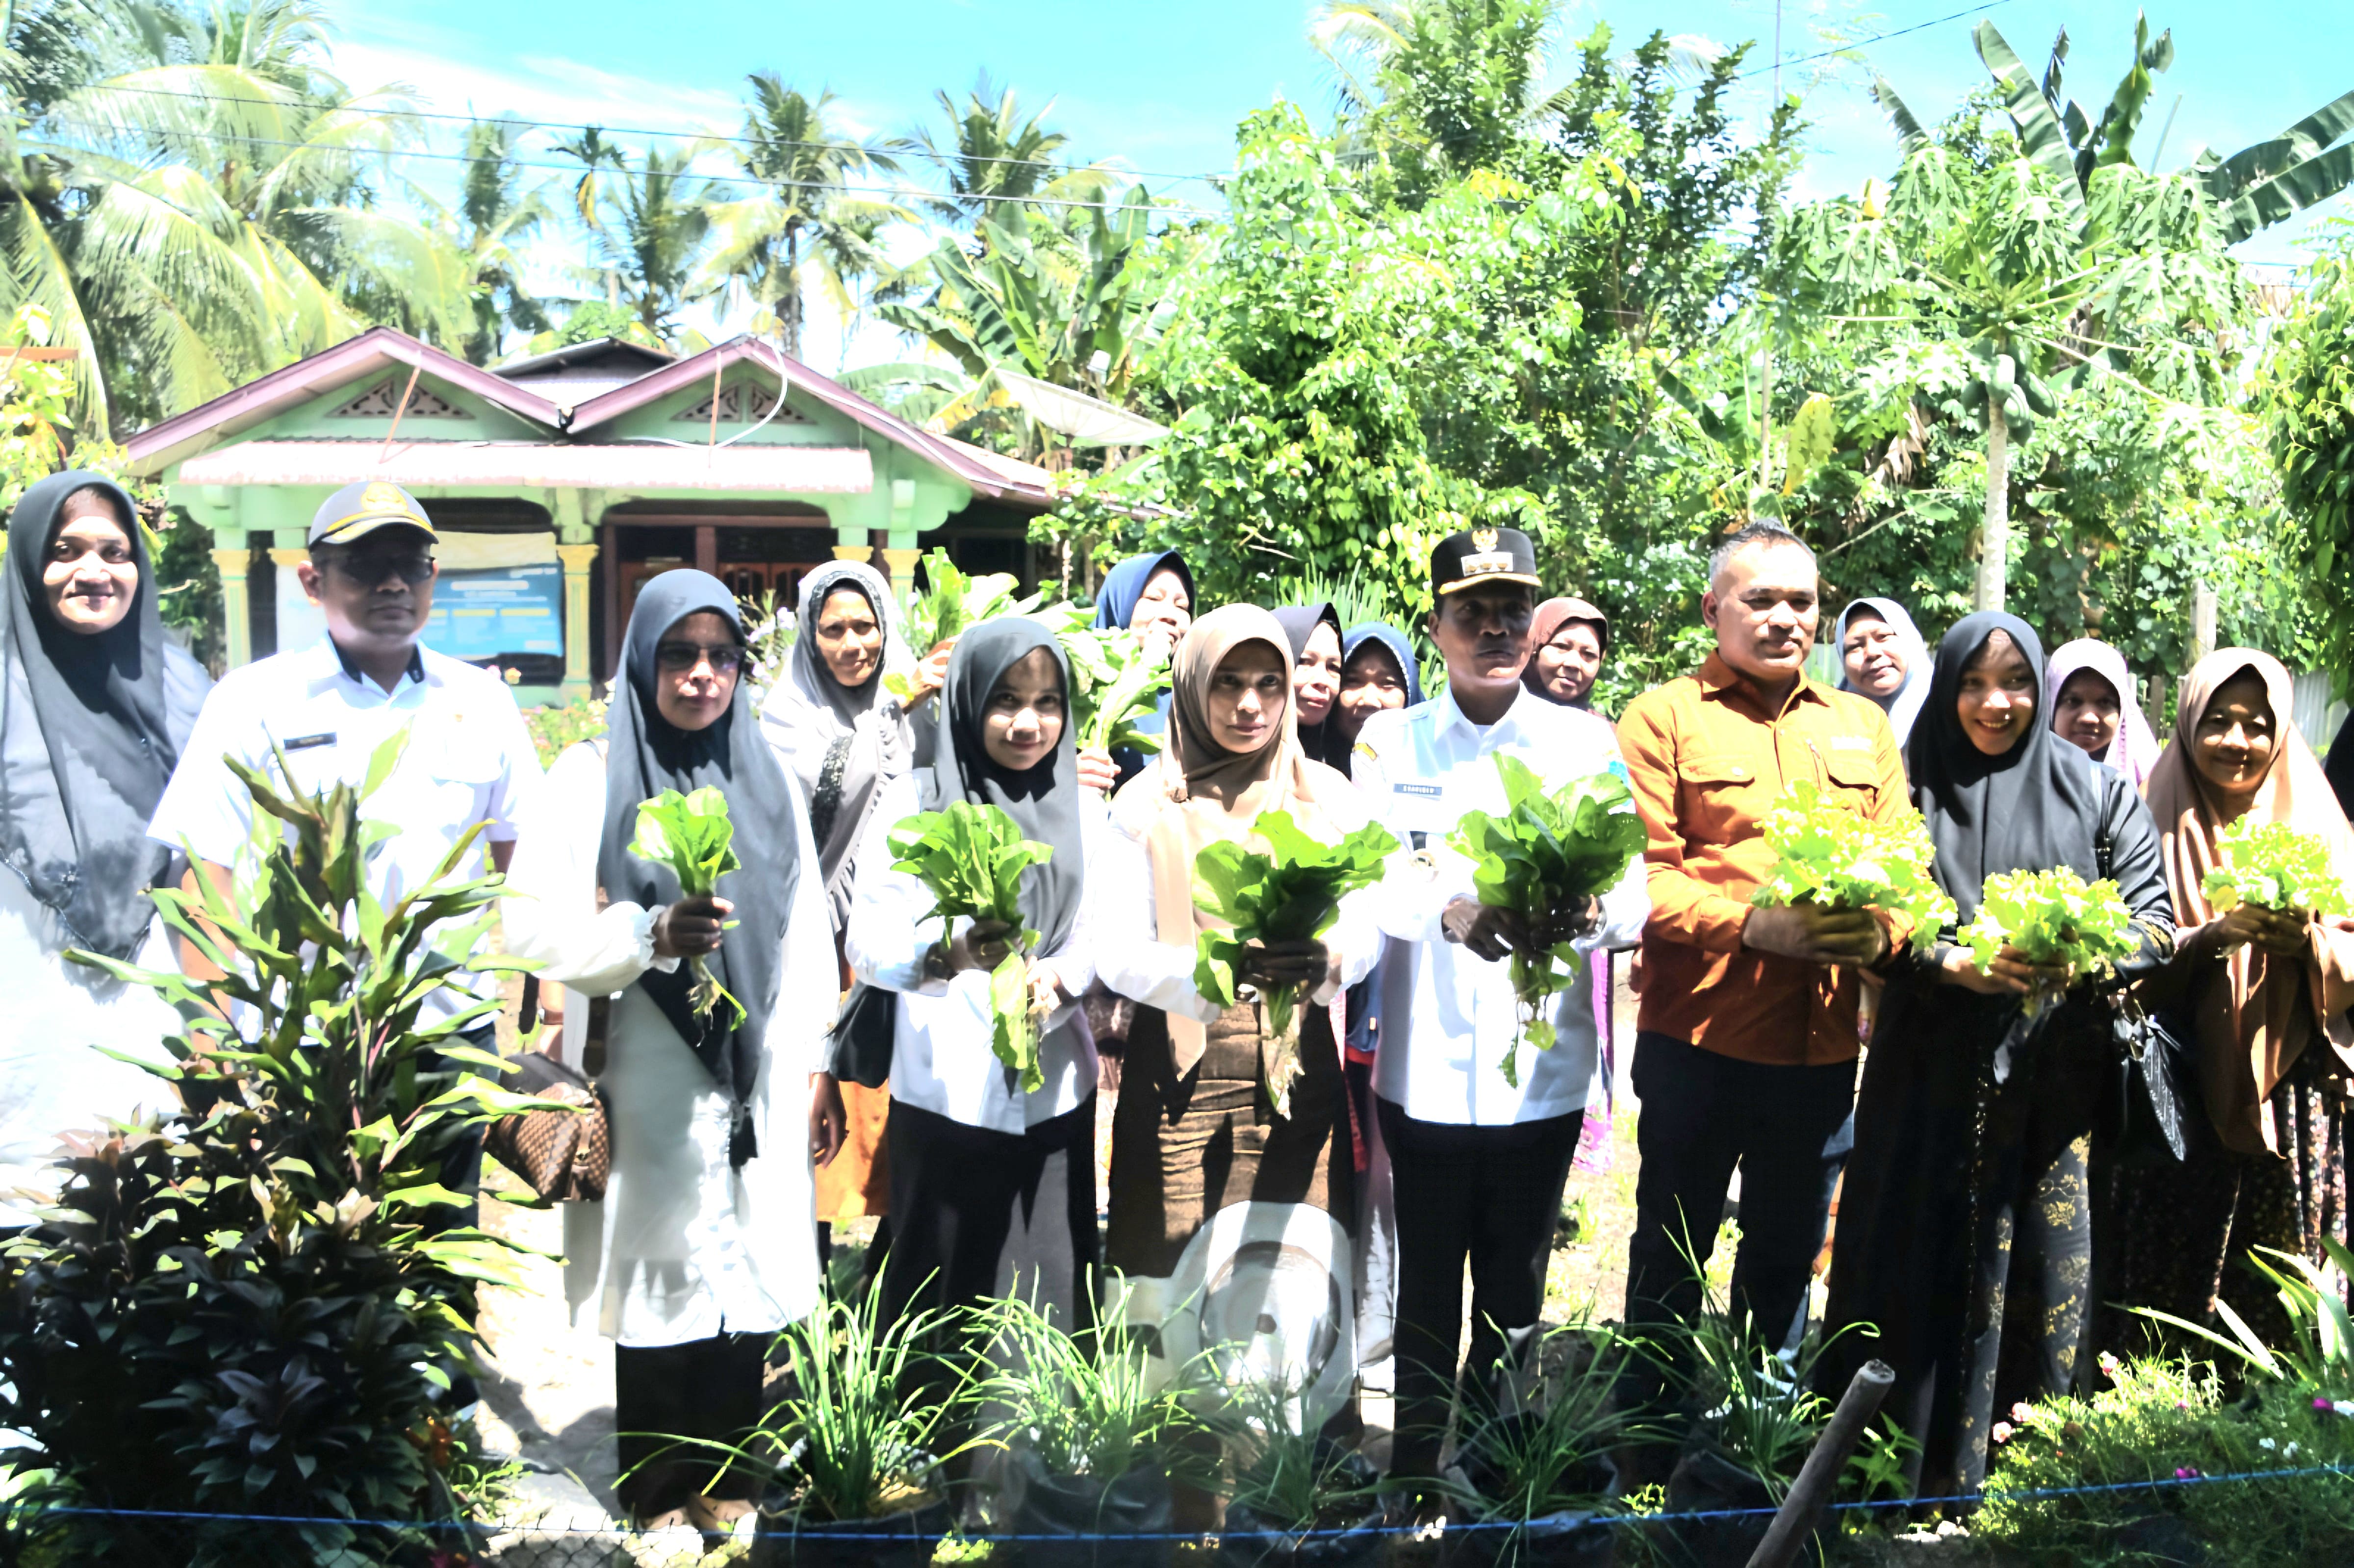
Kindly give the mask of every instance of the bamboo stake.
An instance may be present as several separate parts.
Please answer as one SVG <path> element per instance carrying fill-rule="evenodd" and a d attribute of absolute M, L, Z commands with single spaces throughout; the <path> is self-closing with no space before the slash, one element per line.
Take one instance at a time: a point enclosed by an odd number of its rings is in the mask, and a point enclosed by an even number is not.
<path fill-rule="evenodd" d="M 1787 1568 L 1796 1561 L 1817 1513 L 1829 1496 L 1845 1464 L 1892 1385 L 1895 1373 L 1888 1364 L 1874 1358 L 1859 1369 L 1748 1564 L 1748 1568 Z"/>

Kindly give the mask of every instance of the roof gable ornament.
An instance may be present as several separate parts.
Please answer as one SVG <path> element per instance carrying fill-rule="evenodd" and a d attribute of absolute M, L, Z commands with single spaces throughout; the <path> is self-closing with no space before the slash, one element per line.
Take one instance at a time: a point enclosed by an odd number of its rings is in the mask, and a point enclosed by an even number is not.
<path fill-rule="evenodd" d="M 390 376 L 331 412 L 329 418 L 440 418 L 471 420 L 472 416 L 420 385 L 409 389 L 405 412 L 402 408 L 402 379 Z"/>
<path fill-rule="evenodd" d="M 739 423 L 767 420 L 772 424 L 812 424 L 812 420 L 789 405 L 779 410 L 777 389 L 740 381 L 722 387 L 716 397 L 718 423 Z M 713 419 L 714 397 L 708 396 L 673 417 L 673 422 L 710 423 Z"/>

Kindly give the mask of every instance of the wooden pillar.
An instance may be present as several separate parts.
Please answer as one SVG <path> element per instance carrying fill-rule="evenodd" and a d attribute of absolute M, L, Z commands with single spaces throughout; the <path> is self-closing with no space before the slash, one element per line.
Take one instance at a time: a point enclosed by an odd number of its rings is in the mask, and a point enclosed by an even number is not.
<path fill-rule="evenodd" d="M 236 668 L 252 662 L 249 577 L 250 565 L 250 547 L 241 542 L 234 546 L 217 546 L 209 551 L 219 575 L 223 599 L 227 665 Z"/>
<path fill-rule="evenodd" d="M 582 699 L 591 694 L 589 586 L 591 567 L 599 550 L 596 544 L 558 544 L 555 547 L 563 567 L 565 597 L 563 612 L 565 662 L 562 693 L 567 703 Z"/>
<path fill-rule="evenodd" d="M 716 577 L 717 564 L 716 536 L 716 525 L 701 524 L 695 527 L 695 552 L 694 564 L 695 569 Z"/>
<path fill-rule="evenodd" d="M 886 564 L 894 596 L 904 609 L 911 604 L 913 596 L 915 569 L 922 552 L 916 548 L 885 548 L 880 552 Z"/>

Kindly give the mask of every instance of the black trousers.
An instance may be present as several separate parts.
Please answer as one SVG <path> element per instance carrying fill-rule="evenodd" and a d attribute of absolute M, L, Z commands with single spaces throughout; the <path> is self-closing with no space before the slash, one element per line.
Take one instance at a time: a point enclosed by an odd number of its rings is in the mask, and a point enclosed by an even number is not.
<path fill-rule="evenodd" d="M 1391 1474 L 1405 1477 L 1435 1476 L 1457 1378 L 1457 1352 L 1463 1318 L 1462 1280 L 1468 1256 L 1472 1283 L 1472 1336 L 1464 1366 L 1477 1398 L 1508 1353 L 1517 1357 L 1532 1337 L 1542 1311 L 1546 1269 L 1563 1194 L 1584 1119 L 1584 1111 L 1506 1127 L 1445 1124 L 1414 1119 L 1394 1102 L 1380 1098 L 1376 1110 L 1392 1164 L 1397 1230 L 1396 1419 Z"/>
<path fill-rule="evenodd" d="M 1092 1093 L 1078 1107 L 1017 1135 L 975 1128 L 894 1098 L 885 1133 L 890 1162 L 892 1235 L 880 1277 L 880 1321 L 887 1326 L 915 1309 L 963 1308 L 988 1297 L 1020 1296 L 1052 1312 L 1072 1331 L 1093 1327 L 1092 1287 L 1100 1255 L 1096 1213 L 1094 1149 L 1096 1098 Z"/>
<path fill-rule="evenodd" d="M 727 1456 L 694 1443 L 736 1443 L 760 1419 L 767 1335 L 727 1333 L 665 1348 L 615 1346 L 615 1414 L 620 1476 L 615 1493 L 629 1510 L 642 1520 L 678 1508 L 698 1492 L 731 1501 L 757 1496 L 758 1476 L 728 1468 Z"/>
<path fill-rule="evenodd" d="M 1631 1332 L 1651 1331 L 1652 1348 L 1680 1372 L 1671 1329 L 1698 1313 L 1702 1300 L 1701 1273 L 1711 1256 L 1734 1170 L 1742 1171 L 1741 1238 L 1731 1286 L 1733 1312 L 1746 1312 L 1761 1340 L 1793 1354 L 1804 1338 L 1811 1267 L 1824 1239 L 1831 1197 L 1853 1137 L 1854 1061 L 1815 1066 L 1777 1066 L 1744 1062 L 1654 1033 L 1638 1033 L 1629 1075 L 1640 1107 L 1637 1126 L 1640 1165 L 1628 1258 L 1626 1321 Z M 1655 1405 L 1665 1392 L 1663 1372 L 1638 1361 L 1627 1379 L 1627 1391 L 1638 1404 Z"/>

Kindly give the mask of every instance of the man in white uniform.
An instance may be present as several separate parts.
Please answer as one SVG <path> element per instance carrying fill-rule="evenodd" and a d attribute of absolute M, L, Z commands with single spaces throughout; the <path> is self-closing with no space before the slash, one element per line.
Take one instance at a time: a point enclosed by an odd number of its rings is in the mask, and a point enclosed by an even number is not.
<path fill-rule="evenodd" d="M 269 776 L 277 773 L 272 744 L 283 749 L 298 792 L 321 792 L 340 780 L 359 787 L 377 746 L 404 727 L 410 733 L 396 770 L 367 803 L 366 816 L 399 826 L 375 852 L 373 893 L 386 905 L 429 879 L 460 837 L 482 823 L 490 863 L 504 873 L 542 779 L 542 769 L 512 694 L 498 675 L 423 648 L 418 640 L 429 614 L 435 576 L 433 525 L 415 498 L 388 482 L 363 482 L 340 489 L 319 509 L 307 534 L 311 559 L 297 569 L 301 585 L 327 620 L 326 637 L 228 673 L 207 699 L 149 826 L 150 837 L 174 846 L 191 845 L 198 871 L 223 880 L 251 830 L 253 804 L 247 788 L 222 760 L 228 754 Z M 444 1185 L 471 1193 L 479 1181 L 480 1140 L 445 1165 Z M 452 987 L 426 999 L 424 1021 L 451 1017 L 471 1004 L 469 993 Z M 493 1026 L 486 1022 L 461 1036 L 470 1046 L 495 1049 Z M 480 842 L 460 876 L 482 875 Z M 437 1213 L 443 1224 L 471 1223 L 471 1213 L 451 1216 Z M 491 976 L 474 981 L 482 997 L 495 994 Z"/>
<path fill-rule="evenodd" d="M 1405 1479 L 1435 1476 L 1455 1381 L 1466 1257 L 1472 1276 L 1472 1338 L 1467 1361 L 1472 1399 L 1487 1398 L 1499 1363 L 1525 1351 L 1539 1319 L 1551 1244 L 1596 1059 L 1590 962 L 1554 1001 L 1555 1044 L 1546 1053 L 1517 1044 L 1519 1006 L 1505 961 L 1514 949 L 1535 951 L 1568 933 L 1583 954 L 1635 940 L 1649 911 L 1641 858 L 1605 897 L 1556 911 L 1512 912 L 1482 907 L 1473 892 L 1473 863 L 1447 844 L 1467 810 L 1506 811 L 1496 756 L 1508 753 L 1531 766 L 1550 788 L 1621 766 L 1609 726 L 1590 714 L 1553 705 L 1522 685 L 1538 581 L 1532 544 L 1520 531 L 1480 529 L 1452 534 L 1433 550 L 1431 634 L 1447 665 L 1447 690 L 1434 701 L 1367 718 L 1352 760 L 1353 777 L 1375 813 L 1405 845 L 1384 886 L 1378 918 L 1387 939 L 1379 976 L 1382 1026 L 1373 1078 L 1380 1126 L 1393 1162 L 1398 1240 L 1396 1433 L 1391 1475 Z M 1517 1051 L 1518 1088 L 1507 1081 L 1500 1064 Z"/>

